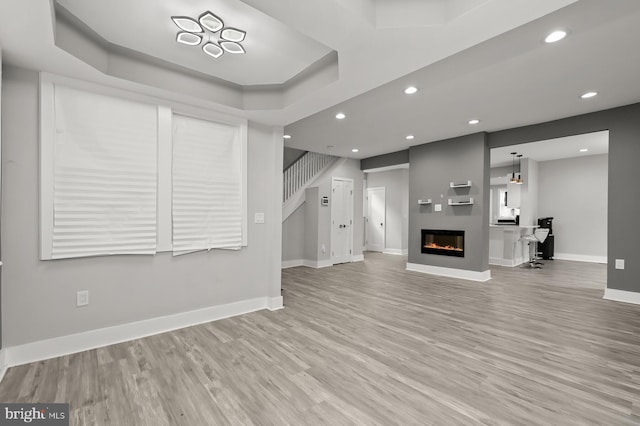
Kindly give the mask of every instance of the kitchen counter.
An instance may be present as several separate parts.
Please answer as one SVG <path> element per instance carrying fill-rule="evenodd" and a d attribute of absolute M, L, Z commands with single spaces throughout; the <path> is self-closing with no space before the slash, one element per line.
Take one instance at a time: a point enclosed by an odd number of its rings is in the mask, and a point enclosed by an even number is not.
<path fill-rule="evenodd" d="M 507 225 L 490 224 L 490 231 L 489 264 L 513 267 L 520 265 L 524 262 L 523 249 L 523 244 L 519 241 L 522 236 L 531 232 L 530 229 L 534 228 L 533 226 Z"/>

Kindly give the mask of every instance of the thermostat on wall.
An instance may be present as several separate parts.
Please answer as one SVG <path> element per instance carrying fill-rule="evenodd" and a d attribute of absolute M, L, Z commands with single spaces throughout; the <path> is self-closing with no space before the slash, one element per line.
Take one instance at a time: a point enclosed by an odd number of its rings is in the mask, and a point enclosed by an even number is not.
<path fill-rule="evenodd" d="M 328 206 L 329 204 L 329 200 L 328 196 L 323 196 L 321 199 L 321 205 L 324 206 Z"/>

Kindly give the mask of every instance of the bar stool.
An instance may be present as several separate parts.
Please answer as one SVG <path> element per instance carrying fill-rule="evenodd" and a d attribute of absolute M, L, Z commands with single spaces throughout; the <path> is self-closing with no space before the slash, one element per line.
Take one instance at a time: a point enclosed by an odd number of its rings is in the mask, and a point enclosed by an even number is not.
<path fill-rule="evenodd" d="M 532 268 L 542 268 L 536 262 L 536 247 L 538 240 L 534 234 L 526 234 L 522 235 L 518 241 L 522 243 L 526 242 L 528 247 L 529 254 L 529 258 L 528 262 L 524 263 L 521 267 Z"/>

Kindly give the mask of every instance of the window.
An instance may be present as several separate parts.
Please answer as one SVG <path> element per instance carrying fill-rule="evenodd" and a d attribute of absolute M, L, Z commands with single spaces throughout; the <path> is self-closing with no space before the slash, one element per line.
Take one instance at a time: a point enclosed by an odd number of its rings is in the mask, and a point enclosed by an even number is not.
<path fill-rule="evenodd" d="M 246 151 L 247 121 L 176 104 L 169 106 L 154 99 L 131 93 L 44 74 L 41 79 L 41 260 L 116 254 L 154 254 L 158 251 L 172 251 L 176 254 L 211 248 L 238 248 L 246 245 Z"/>

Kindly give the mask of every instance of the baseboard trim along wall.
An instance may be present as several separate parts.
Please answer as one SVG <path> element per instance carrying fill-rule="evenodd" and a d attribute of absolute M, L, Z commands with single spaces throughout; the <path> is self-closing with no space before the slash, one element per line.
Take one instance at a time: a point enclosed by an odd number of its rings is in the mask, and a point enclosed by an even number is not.
<path fill-rule="evenodd" d="M 406 268 L 409 271 L 419 272 L 433 275 L 449 277 L 481 282 L 485 282 L 491 279 L 491 271 L 489 270 L 482 272 L 471 271 L 465 270 L 441 267 L 419 264 L 407 263 Z"/>
<path fill-rule="evenodd" d="M 298 260 L 284 260 L 283 259 L 281 269 L 286 269 L 301 266 L 305 265 L 304 264 L 304 260 L 300 259 L 296 259 Z"/>
<path fill-rule="evenodd" d="M 176 314 L 117 326 L 104 328 L 11 347 L 2 349 L 5 368 L 21 365 L 94 349 L 196 325 L 266 309 L 275 310 L 282 308 L 282 296 L 272 298 L 263 297 Z"/>
<path fill-rule="evenodd" d="M 3 348 L 0 351 L 0 382 L 1 382 L 8 368 L 7 362 L 6 359 L 6 352 Z"/>
<path fill-rule="evenodd" d="M 362 254 L 360 255 L 353 255 L 351 261 L 353 262 L 357 262 L 364 261 L 364 255 Z"/>
<path fill-rule="evenodd" d="M 575 254 L 561 253 L 555 253 L 553 258 L 559 260 L 566 260 L 583 262 L 596 263 L 607 264 L 608 260 L 607 256 L 596 256 Z"/>
<path fill-rule="evenodd" d="M 489 258 L 489 264 L 491 265 L 495 265 L 507 267 L 515 267 L 520 265 L 524 263 L 524 259 L 513 259 L 493 258 Z"/>
<path fill-rule="evenodd" d="M 383 250 L 383 254 L 400 255 L 408 255 L 408 249 L 396 249 L 386 248 Z"/>
<path fill-rule="evenodd" d="M 640 305 L 640 293 L 606 288 L 604 294 L 604 299 L 614 301 Z"/>
<path fill-rule="evenodd" d="M 303 260 L 303 266 L 305 266 L 317 269 L 329 267 L 333 266 L 332 260 L 328 259 L 326 260 L 315 261 L 307 260 Z"/>

